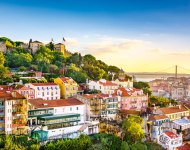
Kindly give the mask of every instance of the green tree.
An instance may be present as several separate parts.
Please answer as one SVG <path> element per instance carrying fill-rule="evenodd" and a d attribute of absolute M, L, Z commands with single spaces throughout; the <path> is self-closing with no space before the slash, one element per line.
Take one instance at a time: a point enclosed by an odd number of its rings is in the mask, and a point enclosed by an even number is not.
<path fill-rule="evenodd" d="M 2 65 L 3 67 L 5 60 L 4 56 L 2 52 L 0 52 L 0 65 Z"/>
<path fill-rule="evenodd" d="M 128 119 L 124 120 L 123 125 L 122 123 L 122 128 L 125 135 L 126 140 L 130 143 L 135 143 L 133 142 L 141 141 L 144 137 L 144 133 L 142 129 L 143 122 L 142 118 L 141 118 L 138 116 L 130 116 Z"/>
<path fill-rule="evenodd" d="M 9 68 L 10 67 L 16 68 L 22 66 L 28 67 L 32 61 L 33 58 L 32 57 L 29 53 L 19 53 L 15 50 L 12 50 L 11 52 L 6 55 L 6 64 Z"/>
<path fill-rule="evenodd" d="M 148 150 L 147 146 L 146 145 L 146 144 L 138 142 L 139 143 L 132 144 L 131 146 L 131 150 Z"/>
<path fill-rule="evenodd" d="M 122 141 L 121 146 L 121 150 L 130 150 L 130 148 L 127 142 L 126 141 Z"/>

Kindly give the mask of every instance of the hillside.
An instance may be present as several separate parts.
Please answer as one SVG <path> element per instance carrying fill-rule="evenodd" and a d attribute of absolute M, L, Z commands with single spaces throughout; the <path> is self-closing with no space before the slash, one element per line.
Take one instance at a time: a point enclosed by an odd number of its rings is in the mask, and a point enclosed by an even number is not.
<path fill-rule="evenodd" d="M 40 46 L 36 53 L 32 54 L 31 53 L 27 46 L 29 44 L 25 44 L 22 42 L 17 41 L 15 42 L 10 39 L 5 37 L 1 37 L 0 42 L 5 44 L 6 46 L 6 51 L 4 51 L 4 56 L 5 60 L 4 66 L 9 68 L 11 69 L 16 68 L 21 71 L 30 70 L 38 71 L 42 71 L 44 73 L 50 73 L 49 77 L 48 75 L 48 80 L 49 80 L 58 76 L 66 76 L 71 77 L 79 83 L 84 83 L 88 77 L 88 79 L 98 80 L 102 78 L 110 80 L 111 76 L 108 72 L 112 72 L 116 73 L 115 78 L 117 78 L 119 70 L 120 70 L 118 67 L 114 66 L 110 66 L 100 60 L 98 60 L 93 56 L 89 54 L 84 56 L 78 52 L 74 53 L 70 53 L 72 54 L 68 57 L 64 57 L 66 56 L 61 52 L 56 51 L 54 47 L 54 43 L 51 42 L 46 45 L 44 45 Z M 0 51 L 3 51 L 1 48 L 0 46 Z"/>

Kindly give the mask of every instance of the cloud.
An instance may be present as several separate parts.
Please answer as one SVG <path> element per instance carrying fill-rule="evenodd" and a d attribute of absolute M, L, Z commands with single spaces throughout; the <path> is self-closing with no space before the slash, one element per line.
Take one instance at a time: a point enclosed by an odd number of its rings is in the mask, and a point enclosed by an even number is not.
<path fill-rule="evenodd" d="M 110 53 L 114 53 L 128 51 L 138 48 L 143 47 L 149 42 L 147 41 L 131 39 L 115 38 L 102 38 L 102 37 L 98 39 L 102 42 L 98 42 L 88 45 L 86 48 L 88 53 L 91 53 L 96 55 L 100 55 Z"/>

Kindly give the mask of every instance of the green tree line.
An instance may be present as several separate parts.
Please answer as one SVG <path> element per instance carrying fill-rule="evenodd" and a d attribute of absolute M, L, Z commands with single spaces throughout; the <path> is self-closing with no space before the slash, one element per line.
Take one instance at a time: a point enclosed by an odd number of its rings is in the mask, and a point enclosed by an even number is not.
<path fill-rule="evenodd" d="M 120 69 L 118 67 L 114 66 L 107 65 L 107 64 L 100 60 L 98 60 L 93 56 L 89 54 L 83 56 L 79 53 L 74 53 L 70 55 L 72 56 L 67 57 L 66 58 L 62 52 L 60 52 L 54 51 L 53 47 L 54 47 L 53 43 L 51 42 L 48 44 L 39 48 L 35 54 L 31 54 L 30 51 L 21 47 L 22 42 L 14 42 L 8 38 L 2 37 L 1 36 L 0 41 L 6 42 L 6 45 L 8 49 L 9 47 L 9 51 L 3 55 L 1 53 L 0 58 L 1 59 L 3 59 L 3 63 L 0 63 L 4 66 L 8 68 L 19 68 L 19 70 L 23 71 L 28 70 L 41 71 L 44 73 L 48 73 L 52 74 L 48 76 L 48 81 L 52 78 L 59 76 L 66 76 L 71 77 L 79 83 L 85 82 L 87 78 L 90 79 L 94 80 L 98 80 L 102 78 L 109 80 L 111 80 L 111 76 L 108 72 L 112 72 L 116 73 L 115 78 L 117 78 Z M 5 75 L 5 71 L 4 73 L 1 68 L 3 66 L 0 66 L 0 73 Z"/>

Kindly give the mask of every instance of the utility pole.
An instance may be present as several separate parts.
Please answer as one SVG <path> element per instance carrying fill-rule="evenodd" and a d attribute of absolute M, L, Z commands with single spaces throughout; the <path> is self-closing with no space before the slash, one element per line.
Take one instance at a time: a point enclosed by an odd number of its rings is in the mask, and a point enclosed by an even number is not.
<path fill-rule="evenodd" d="M 177 64 L 175 67 L 175 77 L 177 80 Z"/>

